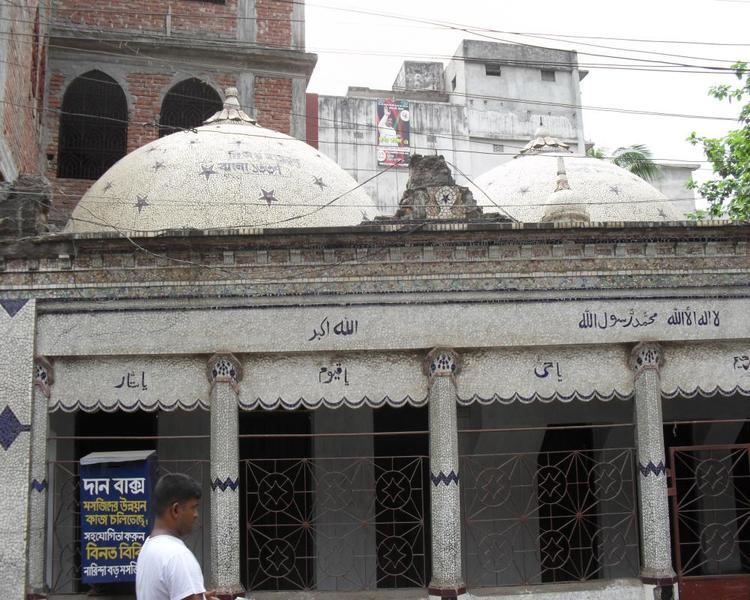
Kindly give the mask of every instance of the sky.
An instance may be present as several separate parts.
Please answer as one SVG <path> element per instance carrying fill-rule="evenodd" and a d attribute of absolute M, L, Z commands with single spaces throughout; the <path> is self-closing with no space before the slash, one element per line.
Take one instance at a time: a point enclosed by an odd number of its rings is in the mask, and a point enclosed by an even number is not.
<path fill-rule="evenodd" d="M 700 149 L 685 141 L 692 130 L 704 135 L 718 136 L 737 126 L 738 107 L 709 97 L 708 90 L 713 85 L 738 82 L 734 75 L 719 73 L 655 72 L 594 67 L 600 63 L 653 67 L 642 59 L 675 62 L 692 65 L 727 67 L 738 60 L 750 61 L 750 0 L 631 0 L 627 2 L 608 0 L 524 0 L 516 2 L 501 0 L 412 0 L 389 1 L 357 0 L 306 0 L 306 50 L 318 53 L 318 62 L 307 91 L 323 94 L 344 95 L 348 86 L 390 89 L 403 60 L 448 60 L 463 38 L 488 39 L 480 34 L 505 40 L 579 51 L 579 63 L 590 71 L 581 84 L 583 106 L 609 107 L 730 118 L 722 120 L 635 115 L 588 110 L 584 110 L 584 130 L 586 139 L 607 150 L 636 143 L 647 144 L 656 159 L 703 162 L 696 179 L 704 180 L 711 172 Z M 508 34 L 504 32 L 558 36 L 600 36 L 605 39 L 554 40 Z M 405 18 L 427 19 L 467 29 L 482 28 L 495 31 L 474 32 L 405 20 Z M 669 41 L 664 43 L 618 41 L 611 38 L 631 38 Z M 588 53 L 635 58 L 639 61 L 592 56 Z M 681 55 L 689 58 L 656 55 L 651 52 Z M 605 45 L 609 48 L 593 47 L 585 44 Z M 396 18 L 365 13 L 388 14 Z M 703 44 L 673 43 L 691 41 Z"/>

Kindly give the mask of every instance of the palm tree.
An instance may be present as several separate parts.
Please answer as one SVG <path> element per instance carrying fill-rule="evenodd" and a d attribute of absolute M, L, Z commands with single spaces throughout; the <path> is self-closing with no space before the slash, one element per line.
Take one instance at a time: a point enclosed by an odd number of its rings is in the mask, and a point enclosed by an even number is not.
<path fill-rule="evenodd" d="M 612 154 L 611 159 L 612 163 L 622 168 L 647 181 L 652 181 L 659 176 L 659 166 L 653 161 L 651 151 L 646 145 L 640 144 L 633 144 L 633 145 L 616 149 Z M 593 146 L 586 151 L 587 156 L 600 159 L 604 159 L 605 155 L 603 151 Z"/>

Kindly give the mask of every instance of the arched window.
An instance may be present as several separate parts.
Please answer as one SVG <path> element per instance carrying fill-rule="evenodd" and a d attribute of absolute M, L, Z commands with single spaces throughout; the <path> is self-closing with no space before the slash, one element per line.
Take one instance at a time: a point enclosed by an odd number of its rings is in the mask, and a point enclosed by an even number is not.
<path fill-rule="evenodd" d="M 181 82 L 172 87 L 165 97 L 161 107 L 159 135 L 161 137 L 175 132 L 200 126 L 204 121 L 222 108 L 223 104 L 221 98 L 213 88 L 196 78 L 192 78 Z"/>
<path fill-rule="evenodd" d="M 126 154 L 127 146 L 128 112 L 125 94 L 116 81 L 100 71 L 93 70 L 86 73 L 75 79 L 66 90 L 63 100 L 60 121 L 57 177 L 64 178 L 97 179 L 112 165 Z"/>

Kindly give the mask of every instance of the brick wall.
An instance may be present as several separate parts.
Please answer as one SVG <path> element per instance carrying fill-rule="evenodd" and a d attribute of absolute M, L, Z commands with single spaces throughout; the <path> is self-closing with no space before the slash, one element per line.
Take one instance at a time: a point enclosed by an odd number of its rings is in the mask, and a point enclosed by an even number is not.
<path fill-rule="evenodd" d="M 238 0 L 225 0 L 224 4 L 205 0 L 99 0 L 93 3 L 89 0 L 55 0 L 55 22 L 57 26 L 68 26 L 105 29 L 110 30 L 138 30 L 149 33 L 166 33 L 167 14 L 171 6 L 171 34 L 209 33 L 214 37 L 236 39 L 238 7 Z"/>
<path fill-rule="evenodd" d="M 60 179 L 56 178 L 58 163 L 59 112 L 65 91 L 71 80 L 58 71 L 52 71 L 47 85 L 48 99 L 48 117 L 46 121 L 47 133 L 45 151 L 48 158 L 46 165 L 46 175 L 52 185 L 52 206 L 50 212 L 49 222 L 59 227 L 65 224 L 77 202 L 93 183 L 93 180 L 73 179 Z M 129 102 L 129 118 L 127 151 L 130 152 L 158 138 L 158 128 L 154 125 L 158 120 L 162 99 L 173 83 L 175 72 L 170 70 L 160 73 L 147 73 L 134 70 L 125 76 L 126 86 L 124 90 Z M 213 74 L 214 81 L 221 89 L 237 85 L 235 73 Z M 106 73 L 110 70 L 107 65 L 101 65 L 99 69 Z"/>
<path fill-rule="evenodd" d="M 2 134 L 11 153 L 19 174 L 37 174 L 39 170 L 40 154 L 38 122 L 40 118 L 40 104 L 44 90 L 39 84 L 39 80 L 44 78 L 44 70 L 42 60 L 44 53 L 44 46 L 43 42 L 44 28 L 43 20 L 36 14 L 39 3 L 29 2 L 27 7 L 12 5 L 6 8 L 10 19 L 8 35 L 7 55 L 2 58 L 7 69 L 4 103 L 0 108 L 3 112 L 3 129 Z"/>
<path fill-rule="evenodd" d="M 257 32 L 257 43 L 275 47 L 288 47 L 292 45 L 292 30 L 291 23 L 293 7 L 293 3 L 287 0 L 256 0 Z"/>
<path fill-rule="evenodd" d="M 258 123 L 264 127 L 289 134 L 291 126 L 292 100 L 292 80 L 287 78 L 256 77 L 255 84 L 255 98 Z"/>

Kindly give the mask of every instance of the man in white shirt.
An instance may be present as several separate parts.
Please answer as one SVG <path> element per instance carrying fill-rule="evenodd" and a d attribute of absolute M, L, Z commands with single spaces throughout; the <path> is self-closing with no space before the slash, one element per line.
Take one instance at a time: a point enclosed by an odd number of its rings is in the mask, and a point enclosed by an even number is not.
<path fill-rule="evenodd" d="M 136 571 L 136 600 L 217 600 L 206 593 L 201 569 L 194 555 L 185 545 L 181 539 L 190 533 L 198 516 L 198 506 L 201 495 L 201 489 L 198 483 L 185 474 L 167 474 L 160 478 L 154 489 L 153 498 L 155 519 L 152 533 L 146 540 L 138 556 Z"/>

